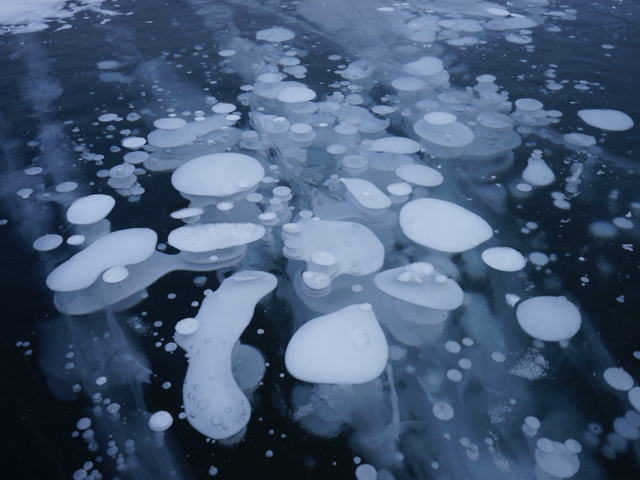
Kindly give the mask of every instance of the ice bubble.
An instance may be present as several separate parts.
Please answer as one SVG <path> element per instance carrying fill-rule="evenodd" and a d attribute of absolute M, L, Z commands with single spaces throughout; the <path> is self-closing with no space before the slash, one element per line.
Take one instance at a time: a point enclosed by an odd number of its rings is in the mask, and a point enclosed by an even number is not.
<path fill-rule="evenodd" d="M 376 480 L 378 476 L 378 472 L 372 465 L 368 464 L 361 464 L 356 468 L 355 475 L 358 480 Z"/>
<path fill-rule="evenodd" d="M 173 174 L 171 180 L 173 186 L 182 193 L 192 195 L 222 197 L 228 196 L 251 189 L 263 179 L 265 174 L 262 165 L 252 157 L 243 154 L 233 153 L 216 153 L 195 158 L 180 166 Z"/>
<path fill-rule="evenodd" d="M 424 115 L 422 119 L 417 121 L 413 126 L 415 133 L 425 140 L 436 145 L 453 148 L 469 145 L 475 138 L 472 130 L 467 126 L 457 121 L 455 115 L 445 112 L 431 112 Z"/>
<path fill-rule="evenodd" d="M 110 178 L 119 179 L 123 179 L 128 177 L 134 174 L 135 170 L 135 166 L 131 164 L 125 163 L 126 164 L 117 165 L 113 167 L 109 170 L 109 174 Z"/>
<path fill-rule="evenodd" d="M 623 217 L 618 217 L 614 219 L 612 223 L 617 227 L 623 229 L 629 229 L 633 228 L 633 223 L 630 219 Z"/>
<path fill-rule="evenodd" d="M 102 194 L 95 194 L 80 198 L 74 201 L 66 212 L 66 217 L 69 222 L 75 225 L 87 225 L 95 223 L 106 217 L 112 210 L 116 203 L 114 198 L 110 196 Z"/>
<path fill-rule="evenodd" d="M 170 428 L 173 422 L 173 418 L 169 412 L 163 411 L 159 411 L 152 414 L 150 418 L 148 424 L 150 429 L 156 432 L 161 432 L 165 431 Z"/>
<path fill-rule="evenodd" d="M 120 282 L 126 279 L 129 275 L 129 271 L 123 266 L 116 266 L 107 270 L 103 273 L 102 278 L 105 283 L 115 284 Z"/>
<path fill-rule="evenodd" d="M 395 170 L 396 175 L 407 182 L 420 186 L 429 187 L 435 187 L 443 183 L 444 179 L 441 173 L 431 167 L 415 164 L 407 164 L 399 167 Z"/>
<path fill-rule="evenodd" d="M 100 274 L 112 267 L 136 264 L 144 261 L 154 253 L 158 235 L 152 230 L 144 228 L 133 228 L 110 233 L 99 238 L 90 245 L 59 266 L 50 273 L 46 281 L 48 287 L 52 290 L 58 292 L 69 292 L 83 289 L 92 285 Z"/>
<path fill-rule="evenodd" d="M 505 361 L 506 360 L 506 356 L 503 353 L 499 352 L 492 352 L 491 356 L 494 361 L 498 363 L 501 363 Z"/>
<path fill-rule="evenodd" d="M 111 113 L 106 113 L 108 114 L 104 114 L 99 117 L 98 116 L 98 121 L 103 122 L 111 122 L 117 119 L 119 115 Z"/>
<path fill-rule="evenodd" d="M 86 239 L 84 235 L 82 235 L 77 234 L 71 236 L 67 239 L 67 243 L 68 245 L 77 246 L 82 245 L 85 241 Z"/>
<path fill-rule="evenodd" d="M 412 154 L 420 151 L 421 147 L 419 143 L 411 139 L 402 137 L 386 137 L 370 141 L 365 145 L 362 146 L 370 151 L 399 154 Z"/>
<path fill-rule="evenodd" d="M 513 272 L 521 270 L 526 264 L 526 258 L 521 253 L 514 249 L 509 247 L 493 247 L 482 251 L 482 260 L 489 266 L 494 269 L 506 272 Z"/>
<path fill-rule="evenodd" d="M 333 255 L 338 261 L 339 269 L 336 275 L 348 274 L 362 276 L 378 271 L 382 266 L 384 259 L 384 247 L 380 241 L 373 232 L 363 225 L 350 222 L 327 221 L 321 220 L 308 220 L 306 212 L 300 212 L 303 219 L 296 224 L 300 229 L 299 236 L 292 244 L 286 239 L 283 253 L 289 258 L 310 262 L 312 254 L 319 251 L 327 252 Z M 357 272 L 353 270 L 354 263 L 358 268 Z"/>
<path fill-rule="evenodd" d="M 199 207 L 188 207 L 171 213 L 170 216 L 175 219 L 182 219 L 199 216 L 204 213 L 204 209 Z"/>
<path fill-rule="evenodd" d="M 285 354 L 285 365 L 290 374 L 300 380 L 312 383 L 341 384 L 360 384 L 374 380 L 383 372 L 387 362 L 389 350 L 386 338 L 370 305 L 361 304 L 348 306 L 336 312 L 313 319 L 306 323 L 294 334 L 287 347 Z"/>
<path fill-rule="evenodd" d="M 540 266 L 544 266 L 548 264 L 550 259 L 549 258 L 546 254 L 539 252 L 532 252 L 529 256 L 529 260 L 535 265 Z"/>
<path fill-rule="evenodd" d="M 532 416 L 527 416 L 524 421 L 525 425 L 534 430 L 538 430 L 541 426 L 541 423 L 536 417 Z"/>
<path fill-rule="evenodd" d="M 392 113 L 396 111 L 396 108 L 384 105 L 380 105 L 376 106 L 373 106 L 371 110 L 375 113 L 379 115 L 387 115 Z"/>
<path fill-rule="evenodd" d="M 492 15 L 499 17 L 506 17 L 510 15 L 510 12 L 504 9 L 492 7 L 486 9 L 486 12 Z"/>
<path fill-rule="evenodd" d="M 615 226 L 605 221 L 597 221 L 590 224 L 589 227 L 590 232 L 596 237 L 603 239 L 610 239 L 616 236 L 618 232 Z"/>
<path fill-rule="evenodd" d="M 63 243 L 63 239 L 60 235 L 54 234 L 47 234 L 40 237 L 34 241 L 33 246 L 35 250 L 44 252 L 46 251 L 50 251 L 58 247 Z"/>
<path fill-rule="evenodd" d="M 570 339 L 577 333 L 581 325 L 581 315 L 577 307 L 564 297 L 546 296 L 539 296 L 524 301 L 516 308 L 516 315 L 518 322 L 523 330 L 532 337 L 543 341 L 556 342 Z"/>
<path fill-rule="evenodd" d="M 77 422 L 76 427 L 78 430 L 82 431 L 86 430 L 90 428 L 92 423 L 90 419 L 85 417 L 83 418 L 82 418 Z"/>
<path fill-rule="evenodd" d="M 410 92 L 420 90 L 426 86 L 424 82 L 415 77 L 406 76 L 392 80 L 391 84 L 396 90 L 403 91 L 408 91 Z"/>
<path fill-rule="evenodd" d="M 588 147 L 592 146 L 596 144 L 596 139 L 592 136 L 573 132 L 575 133 L 564 134 L 563 138 L 565 142 L 577 146 L 584 147 Z"/>
<path fill-rule="evenodd" d="M 394 298 L 416 305 L 438 310 L 452 310 L 457 308 L 463 303 L 463 291 L 455 281 L 446 277 L 442 283 L 438 281 L 439 274 L 430 263 L 420 262 L 388 270 L 377 275 L 374 279 L 375 284 L 381 291 Z"/>
<path fill-rule="evenodd" d="M 60 193 L 68 193 L 73 191 L 77 189 L 79 185 L 75 182 L 68 181 L 70 182 L 65 182 L 58 184 L 55 188 L 56 191 Z"/>
<path fill-rule="evenodd" d="M 421 245 L 448 253 L 457 253 L 471 249 L 493 237 L 493 231 L 490 225 L 479 216 L 453 203 L 438 199 L 430 198 L 423 198 L 407 203 L 400 211 L 399 222 L 403 232 L 408 238 Z"/>
<path fill-rule="evenodd" d="M 280 101 L 284 103 L 294 103 L 307 102 L 312 100 L 316 98 L 316 93 L 312 90 L 306 87 L 291 87 L 280 90 L 276 97 Z"/>
<path fill-rule="evenodd" d="M 450 113 L 444 112 L 431 112 L 424 115 L 423 118 L 428 124 L 435 126 L 443 126 L 453 124 L 457 119 L 456 115 Z"/>
<path fill-rule="evenodd" d="M 445 344 L 445 349 L 449 352 L 455 354 L 459 353 L 461 351 L 461 347 L 459 343 L 454 341 L 447 341 Z"/>
<path fill-rule="evenodd" d="M 134 150 L 139 148 L 143 146 L 148 142 L 145 138 L 132 136 L 133 137 L 128 137 L 124 139 L 123 139 L 121 143 L 123 147 Z"/>
<path fill-rule="evenodd" d="M 149 154 L 143 150 L 135 151 L 126 153 L 123 158 L 125 162 L 132 164 L 138 164 L 143 162 L 149 158 Z"/>
<path fill-rule="evenodd" d="M 39 175 L 43 170 L 43 168 L 39 167 L 31 167 L 26 169 L 25 168 L 24 172 L 26 175 L 31 176 Z"/>
<path fill-rule="evenodd" d="M 201 224 L 187 225 L 176 229 L 171 232 L 168 237 L 168 243 L 176 248 L 183 251 L 199 253 L 222 249 L 245 244 L 253 242 L 263 237 L 265 233 L 264 227 L 260 225 L 248 223 L 213 223 L 209 224 Z"/>
<path fill-rule="evenodd" d="M 539 186 L 543 186 L 548 185 L 555 180 L 555 176 L 553 172 L 544 161 L 542 158 L 532 155 L 528 160 L 528 164 L 523 172 L 522 177 L 525 181 L 532 185 Z"/>
<path fill-rule="evenodd" d="M 175 130 L 183 127 L 188 124 L 184 119 L 176 118 L 164 118 L 153 121 L 154 127 L 158 129 L 171 130 Z"/>
<path fill-rule="evenodd" d="M 249 421 L 251 413 L 249 401 L 234 378 L 234 370 L 240 366 L 232 362 L 234 348 L 239 338 L 251 321 L 257 301 L 275 289 L 277 282 L 276 277 L 266 272 L 252 271 L 241 271 L 224 280 L 216 291 L 205 297 L 195 318 L 199 325 L 196 331 L 190 334 L 175 333 L 174 340 L 190 356 L 183 388 L 183 399 L 186 418 L 193 427 L 205 436 L 215 439 L 225 439 L 233 436 L 242 431 Z M 255 363 L 244 355 L 242 363 Z"/>
<path fill-rule="evenodd" d="M 401 182 L 396 182 L 398 183 L 393 183 L 387 186 L 387 190 L 391 195 L 400 196 L 404 196 L 408 195 L 412 193 L 413 189 L 409 183 Z"/>
<path fill-rule="evenodd" d="M 436 418 L 445 421 L 452 419 L 454 415 L 454 411 L 451 405 L 445 402 L 441 401 L 433 405 L 432 411 Z"/>
<path fill-rule="evenodd" d="M 281 27 L 273 27 L 261 30 L 256 33 L 256 39 L 270 42 L 275 43 L 279 43 L 287 41 L 293 39 L 296 35 L 291 31 Z"/>
<path fill-rule="evenodd" d="M 372 183 L 366 180 L 355 178 L 341 178 L 340 181 L 346 186 L 348 191 L 359 204 L 366 208 L 376 210 L 385 209 L 391 206 L 392 203 L 388 196 L 381 191 Z"/>
<path fill-rule="evenodd" d="M 578 115 L 583 121 L 591 126 L 604 130 L 613 131 L 624 131 L 633 127 L 634 123 L 631 117 L 624 113 L 616 110 L 606 109 L 589 109 L 585 110 L 579 110 Z"/>
<path fill-rule="evenodd" d="M 573 443 L 569 443 L 571 450 L 561 443 L 542 438 L 538 440 L 535 455 L 536 462 L 543 472 L 552 477 L 561 479 L 573 477 L 578 471 L 580 467 L 580 463 L 575 450 L 581 451 L 581 448 L 576 447 Z M 579 445 L 580 444 L 574 440 L 572 441 Z"/>
<path fill-rule="evenodd" d="M 443 61 L 438 58 L 430 56 L 425 56 L 416 61 L 405 64 L 403 68 L 406 73 L 417 76 L 432 76 L 444 71 Z"/>
<path fill-rule="evenodd" d="M 108 70 L 117 68 L 121 65 L 118 61 L 112 60 L 105 60 L 97 63 L 98 68 L 104 70 Z"/>
<path fill-rule="evenodd" d="M 624 391 L 628 391 L 632 389 L 634 384 L 633 377 L 629 374 L 622 368 L 616 368 L 612 367 L 605 370 L 603 377 L 607 384 L 613 388 L 617 390 Z"/>
<path fill-rule="evenodd" d="M 190 335 L 196 332 L 199 326 L 198 320 L 191 318 L 186 318 L 181 320 L 176 324 L 175 329 L 177 333 L 184 335 Z"/>
<path fill-rule="evenodd" d="M 631 404 L 637 411 L 640 411 L 640 387 L 633 387 L 628 393 L 628 397 Z"/>
<path fill-rule="evenodd" d="M 219 114 L 228 114 L 235 111 L 238 108 L 233 104 L 220 102 L 213 106 L 211 109 L 214 113 Z"/>

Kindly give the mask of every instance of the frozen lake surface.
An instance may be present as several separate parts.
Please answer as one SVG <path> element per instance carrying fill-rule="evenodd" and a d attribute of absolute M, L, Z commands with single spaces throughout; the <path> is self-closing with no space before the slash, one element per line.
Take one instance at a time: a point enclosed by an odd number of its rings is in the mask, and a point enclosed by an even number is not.
<path fill-rule="evenodd" d="M 640 7 L 632 1 L 476 0 L 302 0 L 298 1 L 0 0 L 0 218 L 2 303 L 2 478 L 91 480 L 278 479 L 626 480 L 640 477 L 640 336 L 638 332 L 640 245 L 639 95 Z"/>

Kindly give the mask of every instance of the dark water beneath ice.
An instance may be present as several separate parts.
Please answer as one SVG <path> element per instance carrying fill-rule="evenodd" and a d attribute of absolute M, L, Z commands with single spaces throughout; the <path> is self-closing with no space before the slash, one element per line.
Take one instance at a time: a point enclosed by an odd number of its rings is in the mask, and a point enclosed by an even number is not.
<path fill-rule="evenodd" d="M 623 132 L 605 132 L 581 122 L 576 113 L 583 109 L 615 109 L 640 119 L 640 98 L 637 93 L 640 12 L 633 2 L 510 3 L 501 6 L 537 21 L 527 46 L 506 41 L 502 32 L 486 29 L 475 34 L 483 43 L 463 48 L 450 46 L 443 36 L 425 45 L 409 40 L 401 26 L 422 15 L 490 20 L 474 11 L 497 6 L 473 1 L 406 3 L 348 1 L 254 2 L 159 2 L 135 1 L 107 2 L 60 21 L 50 20 L 48 30 L 0 35 L 1 219 L 2 305 L 2 451 L 0 463 L 3 478 L 73 478 L 84 465 L 110 479 L 209 478 L 211 466 L 220 478 L 355 478 L 356 458 L 377 468 L 379 478 L 453 479 L 554 478 L 536 467 L 536 439 L 543 437 L 561 443 L 572 437 L 581 443 L 579 479 L 630 479 L 639 477 L 637 428 L 624 433 L 613 423 L 633 409 L 625 392 L 615 390 L 602 379 L 605 368 L 619 367 L 638 380 L 638 253 L 640 203 L 637 126 Z M 523 271 L 511 274 L 490 270 L 479 257 L 484 245 L 463 253 L 443 254 L 411 242 L 395 224 L 372 229 L 385 246 L 384 270 L 423 260 L 449 265 L 467 300 L 439 328 L 411 328 L 378 315 L 389 344 L 404 351 L 377 380 L 357 386 L 318 386 L 297 380 L 287 373 L 283 354 L 294 332 L 306 321 L 363 300 L 349 290 L 352 283 L 364 284 L 364 297 L 378 312 L 388 312 L 391 300 L 375 289 L 372 278 L 343 276 L 328 297 L 311 300 L 298 290 L 303 265 L 282 255 L 281 223 L 273 228 L 274 243 L 257 241 L 238 264 L 211 272 L 173 271 L 147 286 L 143 299 L 135 289 L 130 300 L 83 315 L 67 315 L 45 283 L 48 274 L 80 249 L 65 244 L 49 252 L 36 252 L 31 244 L 44 234 L 59 234 L 66 240 L 77 231 L 65 219 L 66 208 L 79 197 L 99 193 L 113 196 L 117 203 L 108 217 L 110 231 L 141 227 L 154 229 L 161 244 L 182 222 L 169 214 L 190 204 L 171 184 L 171 171 L 155 171 L 154 163 L 138 165 L 137 194 L 112 188 L 100 172 L 123 163 L 122 129 L 146 139 L 155 121 L 171 113 L 192 122 L 196 111 L 212 112 L 209 97 L 236 105 L 241 117 L 231 130 L 257 128 L 248 115 L 258 112 L 282 114 L 282 105 L 263 99 L 238 100 L 243 85 L 255 85 L 257 74 L 267 72 L 287 50 L 294 50 L 307 71 L 297 80 L 317 92 L 316 103 L 338 92 L 360 94 L 367 109 L 380 104 L 399 105 L 386 132 L 420 141 L 412 127 L 422 114 L 414 103 L 474 86 L 479 75 L 493 74 L 511 101 L 530 97 L 563 114 L 557 123 L 531 127 L 515 124 L 522 145 L 480 159 L 469 155 L 413 154 L 414 161 L 439 168 L 446 180 L 442 186 L 414 191 L 415 198 L 432 195 L 461 205 L 484 218 L 496 232 L 486 246 L 507 245 L 525 253 L 542 252 L 554 259 L 541 269 L 529 262 Z M 180 349 L 167 353 L 177 320 L 196 315 L 207 289 L 216 290 L 222 281 L 239 270 L 262 270 L 277 276 L 278 288 L 260 302 L 240 341 L 257 349 L 268 364 L 260 385 L 250 396 L 252 418 L 243 434 L 228 441 L 210 441 L 179 416 L 187 361 Z M 232 135 L 227 147 L 279 166 L 280 184 L 292 188 L 293 222 L 302 210 L 345 202 L 343 189 L 333 193 L 323 184 L 331 174 L 346 175 L 321 143 L 308 147 L 306 164 L 296 164 L 276 147 L 262 153 L 241 148 Z M 582 312 L 582 329 L 567 343 L 536 344 L 518 325 L 513 309 L 504 302 L 506 292 L 525 297 L 566 295 Z M 427 54 L 443 59 L 450 81 L 418 94 L 397 95 L 390 82 L 403 75 L 402 66 Z M 539 149 L 557 179 L 524 195 L 516 189 L 533 149 Z M 191 158 L 227 148 L 205 140 L 167 152 L 148 150 L 157 158 Z M 341 85 L 340 67 L 362 58 L 376 69 L 370 78 Z M 270 47 L 256 39 L 256 32 L 274 25 L 292 30 L 296 38 Z M 146 426 L 150 414 L 162 410 L 172 413 L 174 425 L 160 438 Z M 580 148 L 564 143 L 562 134 L 579 132 L 596 137 L 597 147 Z M 445 375 L 463 356 L 473 363 L 460 383 L 449 381 Z M 455 416 L 445 423 L 432 414 L 432 404 L 442 399 L 453 405 Z M 91 418 L 96 447 L 77 436 L 76 421 Z M 521 433 L 522 420 L 531 414 L 543 423 L 533 440 Z M 475 344 L 454 357 L 443 345 L 471 337 Z M 383 190 L 393 172 L 373 172 L 369 178 Z M 554 207 L 552 192 L 567 193 L 571 209 Z M 590 227 L 597 221 L 607 222 L 611 238 L 594 235 Z M 567 180 L 578 164 L 582 169 L 575 197 Z M 65 181 L 79 184 L 76 190 L 62 195 L 54 189 Z M 612 221 L 620 216 L 633 222 L 631 228 L 614 227 Z M 97 122 L 104 113 L 118 114 L 122 122 Z M 363 214 L 347 220 L 371 226 L 371 218 Z M 120 62 L 116 69 L 97 68 L 105 59 Z M 35 165 L 44 169 L 40 175 L 25 175 L 24 170 Z M 507 356 L 501 365 L 490 358 L 495 350 Z M 119 416 L 108 412 L 109 402 L 121 404 Z M 258 191 L 268 198 L 273 185 L 261 184 Z M 555 91 L 545 87 L 550 79 L 564 86 Z M 94 380 L 106 372 L 109 381 L 100 387 Z M 219 50 L 237 49 L 232 57 L 220 57 Z M 230 213 L 232 221 L 244 199 Z M 126 120 L 133 111 L 142 118 Z"/>

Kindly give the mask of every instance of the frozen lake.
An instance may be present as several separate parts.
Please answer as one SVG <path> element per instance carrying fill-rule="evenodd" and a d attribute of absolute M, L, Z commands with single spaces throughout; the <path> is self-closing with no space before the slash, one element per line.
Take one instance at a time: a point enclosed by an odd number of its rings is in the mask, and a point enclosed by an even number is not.
<path fill-rule="evenodd" d="M 427 0 L 402 2 L 380 0 L 214 1 L 0 0 L 0 222 L 3 300 L 1 417 L 3 478 L 47 479 L 435 479 L 476 480 L 633 479 L 640 475 L 640 337 L 638 332 L 640 245 L 639 95 L 640 7 L 632 2 Z"/>

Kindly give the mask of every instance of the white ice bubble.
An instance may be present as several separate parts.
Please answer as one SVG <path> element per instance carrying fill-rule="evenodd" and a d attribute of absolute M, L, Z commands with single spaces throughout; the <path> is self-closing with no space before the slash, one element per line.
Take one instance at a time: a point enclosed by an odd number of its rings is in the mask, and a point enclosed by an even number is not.
<path fill-rule="evenodd" d="M 199 326 L 199 322 L 194 318 L 185 318 L 176 323 L 175 328 L 176 332 L 183 335 L 190 335 L 196 332 Z"/>
<path fill-rule="evenodd" d="M 459 343 L 454 341 L 447 341 L 445 344 L 445 349 L 449 352 L 455 354 L 459 353 L 461 351 L 461 347 Z"/>
<path fill-rule="evenodd" d="M 434 404 L 432 410 L 433 414 L 439 419 L 445 421 L 452 419 L 454 415 L 454 411 L 452 406 L 445 402 L 441 401 Z"/>
<path fill-rule="evenodd" d="M 355 475 L 358 480 L 374 480 L 378 477 L 378 473 L 376 469 L 372 465 L 368 464 L 361 464 L 356 468 Z"/>
<path fill-rule="evenodd" d="M 531 156 L 528 160 L 528 164 L 523 172 L 522 177 L 525 181 L 532 185 L 539 186 L 545 186 L 550 184 L 555 180 L 555 176 L 553 172 L 544 161 L 542 158 L 535 156 Z"/>
<path fill-rule="evenodd" d="M 405 64 L 403 68 L 406 73 L 417 76 L 432 76 L 444 71 L 443 61 L 438 58 L 430 56 L 425 56 L 416 61 Z"/>
<path fill-rule="evenodd" d="M 78 430 L 82 431 L 86 430 L 90 428 L 92 423 L 91 419 L 90 419 L 86 417 L 82 418 L 77 422 L 76 427 Z"/>
<path fill-rule="evenodd" d="M 587 109 L 578 111 L 578 116 L 586 123 L 592 126 L 603 130 L 614 131 L 624 131 L 633 127 L 634 123 L 631 117 L 624 113 L 616 110 L 608 109 Z"/>
<path fill-rule="evenodd" d="M 603 376 L 604 379 L 608 385 L 617 390 L 624 391 L 628 391 L 632 389 L 634 385 L 634 381 L 633 377 L 622 368 L 617 368 L 613 367 L 605 370 Z"/>
<path fill-rule="evenodd" d="M 118 115 L 113 113 L 106 113 L 108 114 L 104 114 L 99 117 L 98 116 L 98 121 L 103 122 L 111 122 L 117 119 L 118 117 Z"/>
<path fill-rule="evenodd" d="M 408 195 L 412 193 L 413 189 L 409 183 L 403 182 L 399 182 L 395 183 L 387 185 L 387 190 L 391 195 L 400 196 L 404 196 Z"/>
<path fill-rule="evenodd" d="M 235 111 L 238 108 L 233 104 L 220 102 L 215 105 L 211 108 L 214 113 L 219 114 L 228 114 Z"/>
<path fill-rule="evenodd" d="M 51 290 L 59 292 L 69 292 L 79 290 L 91 286 L 100 274 L 112 267 L 136 264 L 144 261 L 153 254 L 157 241 L 157 234 L 152 230 L 144 228 L 133 228 L 110 233 L 99 238 L 85 249 L 79 252 L 51 272 L 47 278 L 46 283 Z"/>
<path fill-rule="evenodd" d="M 121 143 L 123 147 L 134 150 L 144 146 L 147 142 L 146 138 L 138 137 L 131 136 L 133 137 L 128 137 L 124 139 L 123 139 Z"/>
<path fill-rule="evenodd" d="M 521 270 L 526 264 L 526 258 L 521 253 L 514 249 L 509 247 L 493 247 L 482 251 L 482 260 L 489 266 L 494 269 L 506 272 L 513 272 Z"/>
<path fill-rule="evenodd" d="M 204 209 L 199 207 L 188 207 L 171 213 L 170 216 L 175 219 L 182 219 L 199 216 L 204 213 Z"/>
<path fill-rule="evenodd" d="M 272 27 L 267 29 L 261 30 L 256 33 L 256 39 L 270 42 L 275 43 L 279 43 L 287 41 L 293 39 L 296 35 L 291 31 L 281 27 Z"/>
<path fill-rule="evenodd" d="M 312 100 L 316 98 L 316 93 L 312 90 L 306 87 L 291 87 L 280 90 L 276 97 L 280 101 L 284 103 L 296 103 L 307 102 Z"/>
<path fill-rule="evenodd" d="M 97 67 L 102 70 L 107 70 L 119 68 L 120 64 L 118 61 L 112 60 L 104 60 L 97 63 Z"/>
<path fill-rule="evenodd" d="M 363 207 L 374 210 L 386 209 L 392 205 L 392 203 L 388 196 L 381 191 L 372 183 L 366 180 L 357 178 L 341 178 L 340 180 L 346 187 L 348 191 L 357 202 Z"/>
<path fill-rule="evenodd" d="M 183 119 L 177 118 L 171 117 L 173 118 L 163 118 L 155 120 L 153 124 L 155 128 L 159 129 L 170 130 L 175 130 L 184 127 L 188 123 Z"/>
<path fill-rule="evenodd" d="M 150 429 L 156 432 L 161 432 L 165 431 L 170 428 L 173 423 L 173 418 L 169 412 L 163 411 L 159 411 L 152 414 L 148 422 L 148 424 Z"/>
<path fill-rule="evenodd" d="M 533 252 L 529 254 L 529 259 L 532 264 L 539 266 L 544 266 L 548 264 L 549 262 L 549 258 L 546 254 L 539 252 Z"/>
<path fill-rule="evenodd" d="M 128 152 L 128 153 L 124 155 L 123 160 L 128 163 L 133 164 L 138 164 L 143 162 L 149 158 L 149 154 L 141 149 L 137 151 Z"/>
<path fill-rule="evenodd" d="M 499 352 L 492 352 L 491 356 L 494 361 L 498 363 L 502 363 L 506 360 L 506 356 L 503 353 Z"/>
<path fill-rule="evenodd" d="M 412 154 L 420 151 L 421 147 L 419 143 L 412 139 L 401 137 L 385 137 L 380 139 L 372 140 L 364 146 L 367 150 L 384 153 L 405 154 Z"/>
<path fill-rule="evenodd" d="M 102 194 L 95 194 L 79 198 L 73 202 L 67 211 L 66 217 L 69 222 L 75 225 L 88 225 L 99 221 L 106 217 L 111 211 L 115 205 L 115 199 L 110 196 Z"/>
<path fill-rule="evenodd" d="M 40 237 L 34 241 L 33 246 L 35 250 L 44 252 L 53 250 L 59 247 L 63 243 L 63 239 L 60 235 L 54 234 L 47 234 Z"/>
<path fill-rule="evenodd" d="M 126 267 L 122 266 L 116 266 L 107 270 L 103 273 L 102 278 L 105 283 L 113 284 L 121 282 L 129 276 L 129 272 Z"/>
<path fill-rule="evenodd" d="M 435 187 L 443 183 L 444 178 L 440 172 L 428 166 L 415 164 L 408 164 L 400 166 L 396 170 L 396 175 L 407 182 L 415 185 L 427 187 Z"/>
<path fill-rule="evenodd" d="M 374 279 L 375 285 L 384 293 L 399 300 L 423 307 L 439 310 L 453 310 L 459 307 L 463 301 L 463 291 L 455 281 L 445 276 L 443 282 L 439 278 L 440 274 L 431 264 L 424 262 L 417 262 L 406 266 L 388 270 L 377 275 Z"/>
<path fill-rule="evenodd" d="M 408 202 L 400 211 L 399 222 L 403 232 L 410 239 L 421 245 L 448 253 L 459 253 L 473 248 L 493 237 L 493 231 L 490 225 L 480 217 L 466 209 L 450 202 L 433 198 L 424 198 Z"/>
<path fill-rule="evenodd" d="M 251 404 L 239 386 L 246 374 L 242 373 L 237 383 L 234 377 L 234 370 L 238 371 L 238 365 L 234 366 L 232 362 L 233 349 L 239 338 L 251 321 L 257 301 L 276 288 L 277 282 L 276 277 L 266 272 L 252 271 L 241 271 L 224 280 L 218 290 L 205 297 L 195 318 L 199 325 L 195 332 L 188 334 L 175 333 L 174 340 L 190 356 L 183 388 L 183 402 L 187 420 L 199 432 L 212 439 L 225 439 L 233 436 L 245 428 L 251 416 Z M 244 357 L 241 365 L 255 364 L 249 357 Z M 264 360 L 260 361 L 264 369 Z"/>
<path fill-rule="evenodd" d="M 173 174 L 171 180 L 173 186 L 182 193 L 192 195 L 223 197 L 229 196 L 240 192 L 249 190 L 259 183 L 263 179 L 265 174 L 262 165 L 252 157 L 243 154 L 233 153 L 218 153 L 198 157 L 187 162 L 178 168 Z"/>
<path fill-rule="evenodd" d="M 581 325 L 581 315 L 577 307 L 564 297 L 546 296 L 539 296 L 524 301 L 516 308 L 516 315 L 518 322 L 524 331 L 532 337 L 543 341 L 556 342 L 569 339 L 577 333 Z"/>
<path fill-rule="evenodd" d="M 263 237 L 265 233 L 264 227 L 260 225 L 248 223 L 212 223 L 210 224 L 196 224 L 180 227 L 169 233 L 168 240 L 169 244 L 183 251 L 200 253 L 242 245 L 256 241 Z"/>
<path fill-rule="evenodd" d="M 83 244 L 84 243 L 86 239 L 84 235 L 77 234 L 70 236 L 67 240 L 67 244 L 74 246 L 78 246 Z"/>
<path fill-rule="evenodd" d="M 389 352 L 386 338 L 370 305 L 366 304 L 356 304 L 306 322 L 294 335 L 287 346 L 285 354 L 285 364 L 290 374 L 300 380 L 313 383 L 342 384 L 361 384 L 375 379 L 382 373 L 387 363 Z"/>
<path fill-rule="evenodd" d="M 58 184 L 55 188 L 56 191 L 60 193 L 68 193 L 73 191 L 77 189 L 79 185 L 75 182 L 69 181 L 70 182 L 65 182 Z"/>

